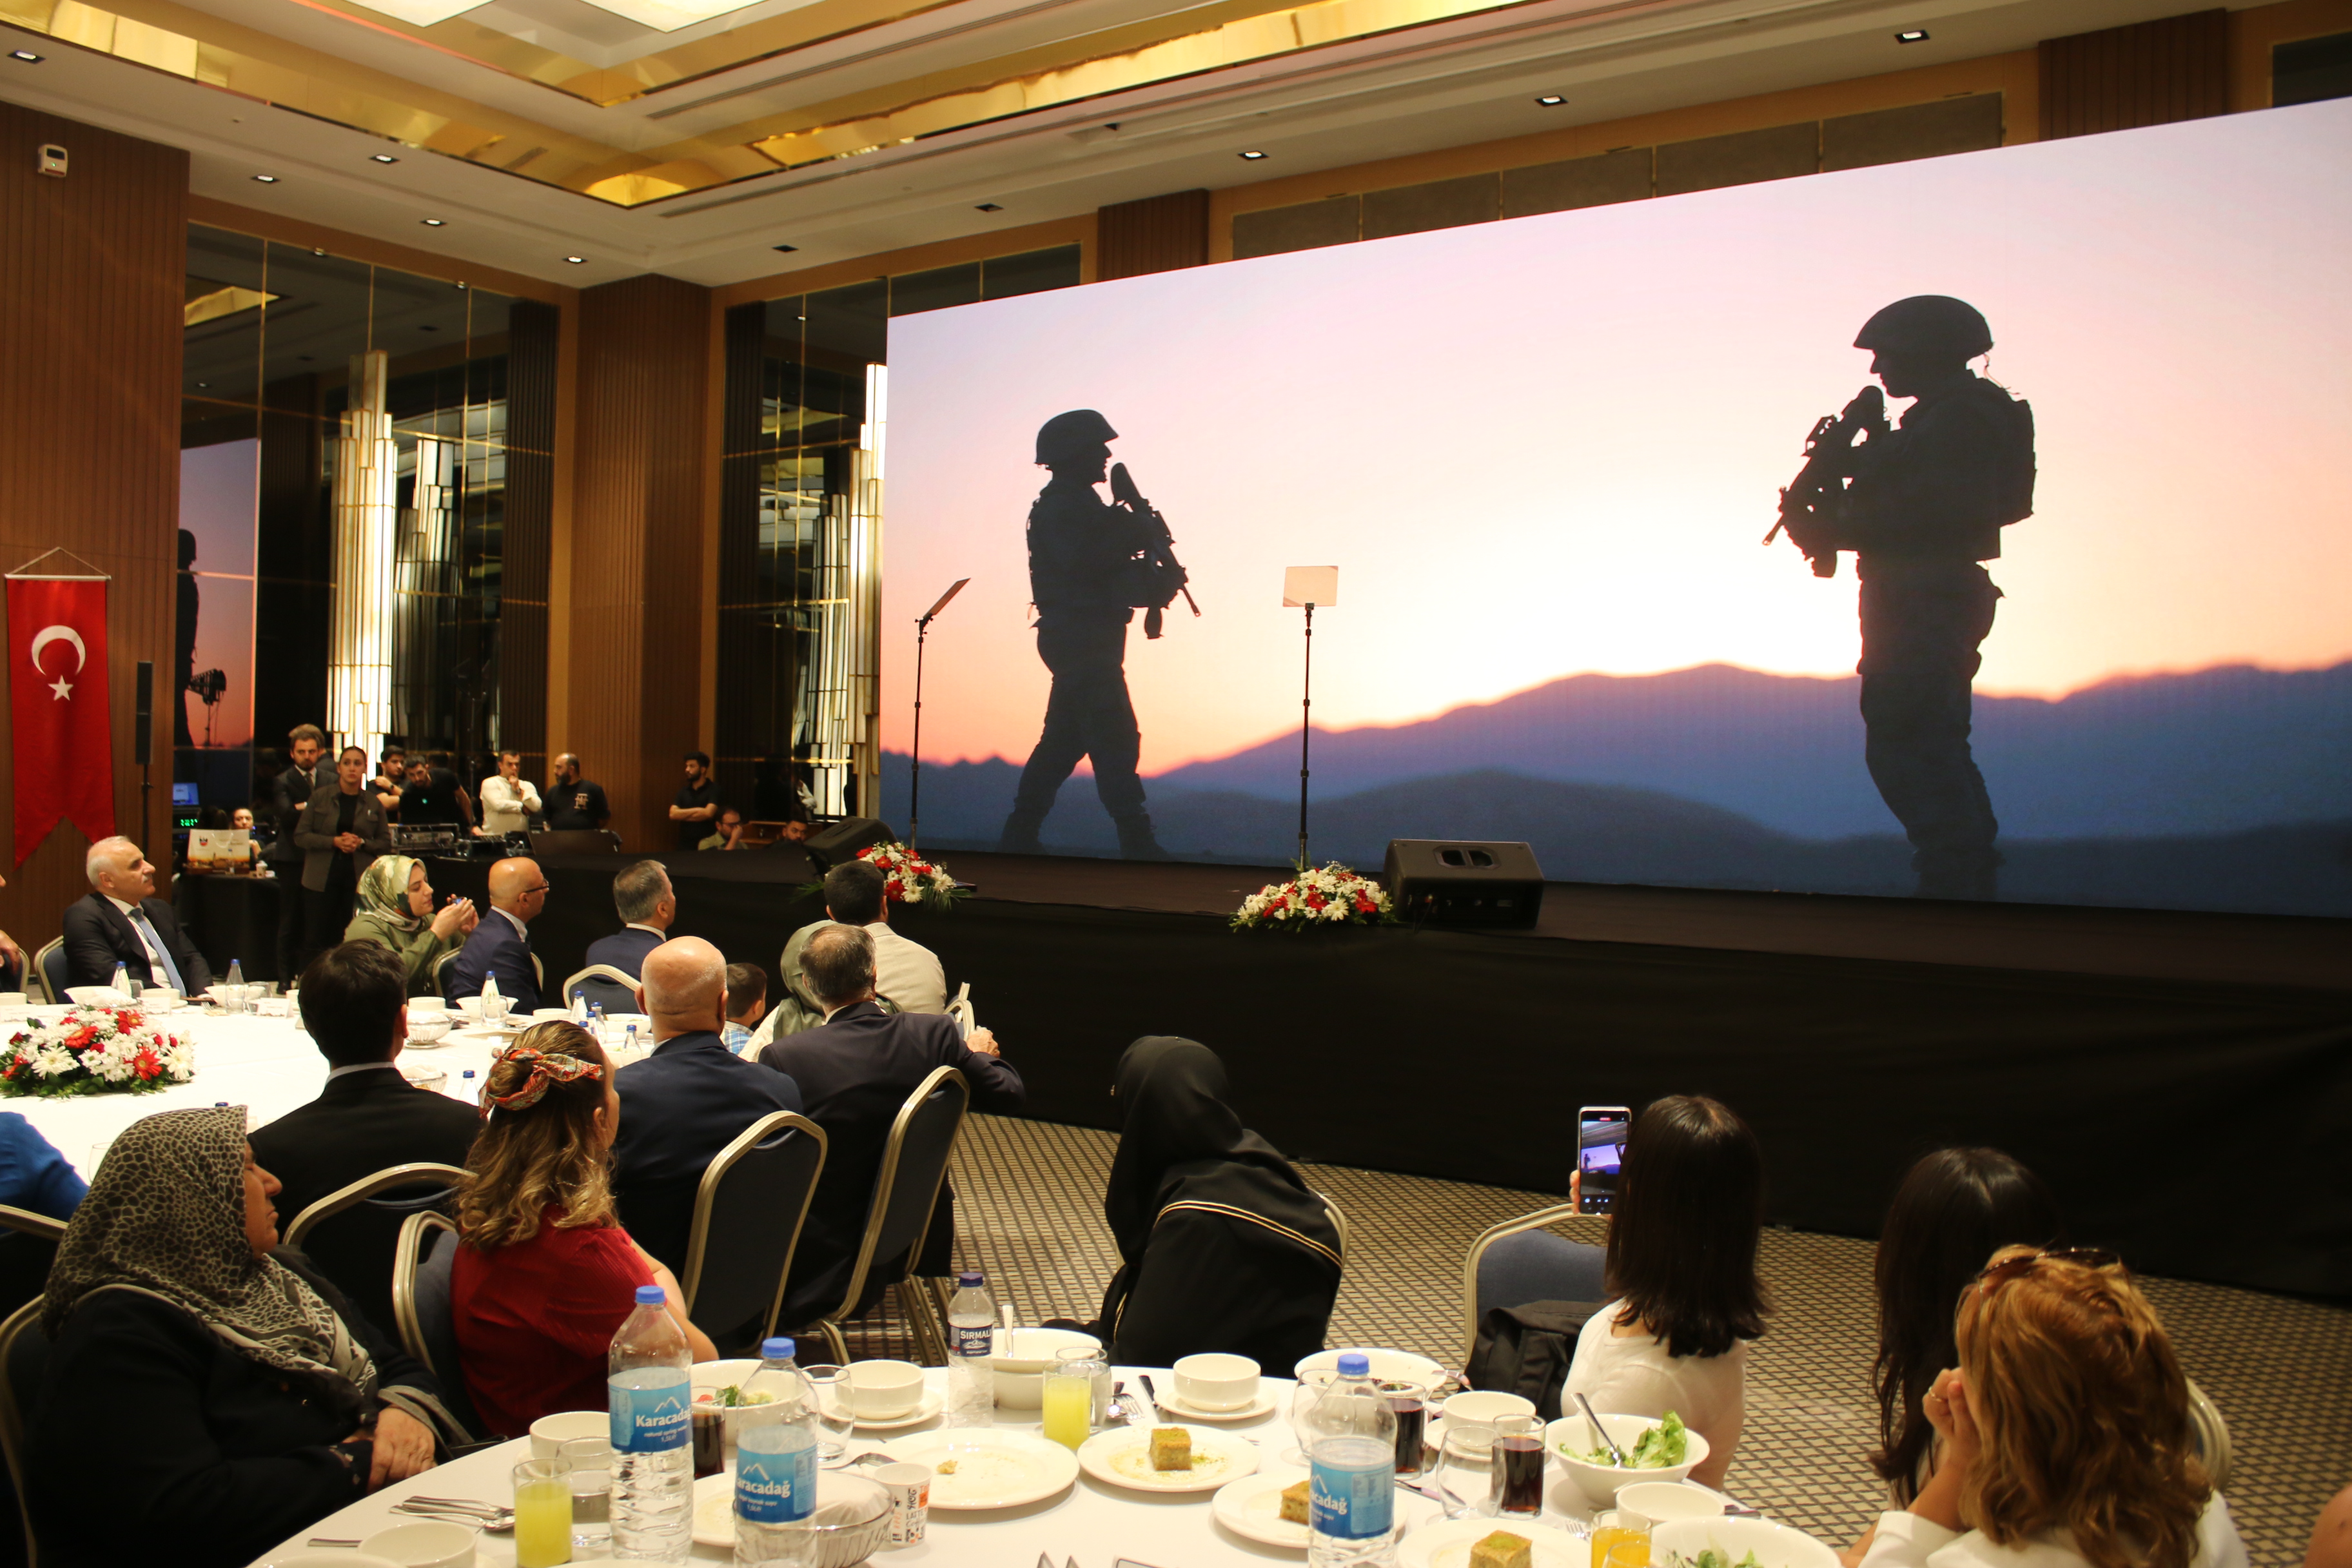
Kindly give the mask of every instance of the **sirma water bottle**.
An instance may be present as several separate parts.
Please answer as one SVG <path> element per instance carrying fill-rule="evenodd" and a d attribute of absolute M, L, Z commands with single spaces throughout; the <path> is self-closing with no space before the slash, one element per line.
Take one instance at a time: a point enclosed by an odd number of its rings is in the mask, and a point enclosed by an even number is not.
<path fill-rule="evenodd" d="M 1339 1376 L 1311 1407 L 1303 1426 L 1310 1468 L 1309 1568 L 1346 1568 L 1394 1564 L 1395 1416 L 1390 1402 L 1371 1378 L 1367 1356 L 1350 1352 L 1339 1358 Z"/>
<path fill-rule="evenodd" d="M 949 1389 L 949 1425 L 954 1426 L 984 1426 L 992 1425 L 994 1396 L 992 1360 L 997 1312 L 980 1272 L 961 1273 L 958 1289 L 950 1300 L 948 1316 Z"/>
<path fill-rule="evenodd" d="M 610 1526 L 613 1556 L 626 1560 L 684 1563 L 691 1544 L 692 1491 L 690 1350 L 681 1331 L 665 1310 L 665 1291 L 656 1284 L 636 1288 L 636 1307 L 611 1342 L 608 1379 L 612 1465 Z"/>

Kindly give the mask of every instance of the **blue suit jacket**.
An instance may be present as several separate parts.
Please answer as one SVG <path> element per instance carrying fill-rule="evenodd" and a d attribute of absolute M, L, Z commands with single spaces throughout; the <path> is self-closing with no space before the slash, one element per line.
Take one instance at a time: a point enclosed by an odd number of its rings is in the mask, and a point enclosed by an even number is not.
<path fill-rule="evenodd" d="M 588 945 L 584 954 L 584 963 L 588 965 L 604 964 L 619 969 L 634 977 L 642 978 L 641 966 L 646 957 L 667 938 L 650 931 L 625 927 L 615 933 L 598 939 Z"/>
<path fill-rule="evenodd" d="M 719 1034 L 705 1031 L 675 1037 L 658 1046 L 648 1058 L 624 1067 L 614 1078 L 621 1106 L 619 1131 L 613 1149 L 616 1198 L 623 1225 L 635 1243 L 675 1272 L 683 1268 L 698 1185 L 709 1163 L 751 1124 L 776 1110 L 801 1110 L 803 1100 L 793 1079 L 771 1068 L 738 1058 L 727 1050 Z"/>
<path fill-rule="evenodd" d="M 454 1004 L 458 998 L 481 994 L 487 975 L 496 973 L 500 994 L 511 1001 L 516 1016 L 527 1015 L 541 1005 L 529 942 L 503 914 L 493 909 L 483 910 L 475 930 L 444 975 L 445 1000 Z"/>

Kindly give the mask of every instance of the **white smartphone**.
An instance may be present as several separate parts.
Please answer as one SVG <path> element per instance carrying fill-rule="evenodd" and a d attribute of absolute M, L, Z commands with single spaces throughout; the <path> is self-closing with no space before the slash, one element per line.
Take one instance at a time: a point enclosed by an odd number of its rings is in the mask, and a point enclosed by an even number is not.
<path fill-rule="evenodd" d="M 1632 1112 L 1625 1106 L 1583 1106 L 1577 1115 L 1579 1191 L 1579 1213 L 1603 1214 L 1612 1211 L 1622 1169 L 1624 1145 L 1630 1132 Z"/>

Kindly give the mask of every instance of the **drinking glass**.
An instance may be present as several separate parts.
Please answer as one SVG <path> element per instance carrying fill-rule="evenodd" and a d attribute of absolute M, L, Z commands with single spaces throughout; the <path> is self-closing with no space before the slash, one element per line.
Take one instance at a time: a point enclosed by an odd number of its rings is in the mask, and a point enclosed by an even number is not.
<path fill-rule="evenodd" d="M 1086 1442 L 1092 1430 L 1097 1379 L 1108 1369 L 1099 1351 L 1087 1347 L 1072 1347 L 1057 1352 L 1055 1363 L 1043 1373 L 1043 1436 L 1075 1450 Z"/>
<path fill-rule="evenodd" d="M 1622 1511 L 1611 1510 L 1595 1514 L 1590 1532 L 1591 1568 L 1648 1568 L 1651 1542 L 1648 1530 L 1632 1527 Z"/>
<path fill-rule="evenodd" d="M 560 1454 L 552 1458 L 527 1459 L 513 1468 L 514 1510 L 514 1547 L 517 1568 L 555 1568 L 572 1559 L 572 1508 L 569 1461 Z"/>
<path fill-rule="evenodd" d="M 829 1467 L 844 1462 L 846 1451 L 845 1443 L 856 1423 L 856 1414 L 850 1399 L 848 1374 L 845 1367 L 831 1364 L 815 1364 L 802 1369 L 812 1388 L 822 1435 L 819 1445 L 819 1464 Z"/>
<path fill-rule="evenodd" d="M 510 999 L 502 996 L 492 998 L 484 998 L 482 1005 L 482 1013 L 484 1023 L 494 1027 L 503 1024 L 511 1007 Z"/>
<path fill-rule="evenodd" d="M 1400 1480 L 1419 1484 L 1435 1467 L 1435 1457 L 1425 1439 L 1429 1398 L 1421 1384 L 1408 1382 L 1383 1382 L 1379 1385 L 1396 1418 L 1396 1475 Z"/>
<path fill-rule="evenodd" d="M 571 1467 L 568 1479 L 571 1500 L 572 1556 L 576 1560 L 601 1558 L 609 1551 L 609 1521 L 611 1449 L 607 1437 L 593 1436 L 567 1440 L 561 1445 L 561 1458 Z"/>
<path fill-rule="evenodd" d="M 1304 1466 L 1311 1463 L 1307 1453 L 1306 1420 L 1313 1405 L 1338 1375 L 1334 1370 L 1321 1370 L 1302 1374 L 1297 1381 L 1288 1405 L 1287 1418 L 1294 1435 L 1294 1447 L 1283 1455 L 1284 1462 Z"/>
<path fill-rule="evenodd" d="M 1542 1513 L 1545 1459 L 1542 1419 L 1535 1415 L 1506 1415 L 1494 1419 L 1490 1452 L 1490 1500 L 1498 1517 L 1531 1521 Z"/>

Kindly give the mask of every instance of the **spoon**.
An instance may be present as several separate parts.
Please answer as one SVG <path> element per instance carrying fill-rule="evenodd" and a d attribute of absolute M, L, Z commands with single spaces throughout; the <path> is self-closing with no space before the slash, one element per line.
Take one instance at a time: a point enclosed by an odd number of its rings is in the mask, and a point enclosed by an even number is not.
<path fill-rule="evenodd" d="M 1574 1396 L 1585 1414 L 1590 1427 L 1598 1436 L 1601 1444 L 1608 1451 L 1618 1468 L 1626 1468 L 1627 1460 L 1622 1451 L 1600 1422 L 1587 1396 L 1580 1391 Z"/>

